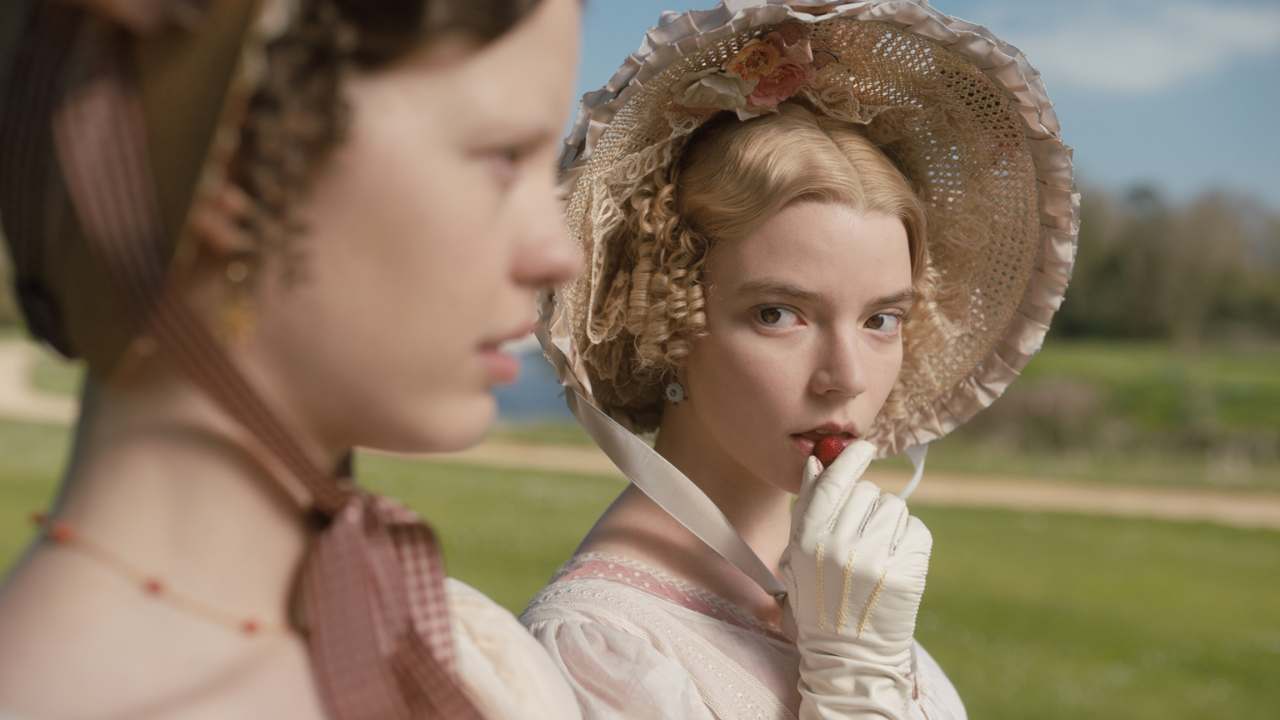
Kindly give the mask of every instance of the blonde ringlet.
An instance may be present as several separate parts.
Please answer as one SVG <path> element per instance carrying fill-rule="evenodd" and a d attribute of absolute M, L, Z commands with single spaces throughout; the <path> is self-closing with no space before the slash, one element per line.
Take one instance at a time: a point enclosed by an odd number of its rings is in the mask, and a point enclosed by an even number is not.
<path fill-rule="evenodd" d="M 739 240 L 786 206 L 803 199 L 844 204 L 858 211 L 884 213 L 902 220 L 908 237 L 914 286 L 920 298 L 903 327 L 906 352 L 911 353 L 913 328 L 928 325 L 936 276 L 927 257 L 925 206 L 908 180 L 883 150 L 868 139 L 861 126 L 820 115 L 799 101 L 780 104 L 778 112 L 742 122 L 728 112 L 710 121 L 691 136 L 676 162 L 653 171 L 622 208 L 625 223 L 611 241 L 625 244 L 592 325 L 596 336 L 605 340 L 585 345 L 582 354 L 596 400 L 608 413 L 636 432 L 652 432 L 661 421 L 664 385 L 673 379 L 706 327 L 703 267 L 714 244 Z M 891 396 L 882 413 L 895 416 L 903 411 Z"/>

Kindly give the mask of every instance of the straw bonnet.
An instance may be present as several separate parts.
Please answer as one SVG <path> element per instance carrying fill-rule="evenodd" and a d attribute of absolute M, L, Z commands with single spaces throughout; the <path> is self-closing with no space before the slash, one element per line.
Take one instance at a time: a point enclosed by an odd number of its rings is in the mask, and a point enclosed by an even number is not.
<path fill-rule="evenodd" d="M 1062 143 L 1057 119 L 1039 76 L 1020 52 L 982 27 L 949 17 L 919 1 L 895 0 L 817 4 L 780 0 L 726 0 L 712 10 L 665 14 L 604 88 L 584 95 L 580 115 L 562 156 L 569 229 L 589 260 L 581 278 L 547 298 L 543 308 L 543 341 L 565 384 L 592 399 L 592 375 L 579 350 L 617 333 L 597 320 L 620 259 L 630 243 L 623 209 L 646 178 L 677 161 L 690 134 L 712 117 L 729 110 L 744 120 L 774 111 L 779 101 L 801 100 L 821 114 L 865 126 L 868 137 L 888 150 L 927 206 L 927 251 L 937 275 L 933 312 L 914 314 L 903 327 L 907 345 L 902 371 L 891 396 L 898 413 L 882 413 L 868 438 L 885 457 L 945 436 L 1000 396 L 1040 347 L 1068 284 L 1076 249 L 1078 197 L 1073 191 L 1072 151 Z M 661 387 L 653 386 L 651 395 L 661 404 Z"/>

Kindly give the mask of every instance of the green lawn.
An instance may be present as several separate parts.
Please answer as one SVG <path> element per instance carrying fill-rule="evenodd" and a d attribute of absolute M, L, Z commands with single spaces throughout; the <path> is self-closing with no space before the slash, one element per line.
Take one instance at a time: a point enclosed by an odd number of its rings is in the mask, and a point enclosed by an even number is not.
<path fill-rule="evenodd" d="M 1191 407 L 1189 403 L 1205 402 L 1217 421 L 1230 430 L 1280 426 L 1280 348 L 1271 347 L 1227 350 L 1208 348 L 1198 351 L 1175 352 L 1163 344 L 1122 344 L 1084 341 L 1050 342 L 1028 367 L 1021 380 L 1032 382 L 1067 378 L 1095 385 L 1106 390 L 1110 409 L 1129 414 L 1142 422 L 1146 429 L 1172 428 L 1188 421 L 1189 414 L 1206 409 Z"/>
<path fill-rule="evenodd" d="M 1280 656 L 1280 532 L 1230 530 L 1212 526 L 1061 515 L 923 507 L 919 513 L 936 537 L 928 592 L 921 613 L 919 637 L 947 670 L 974 718 L 1274 718 L 1280 703 L 1280 683 L 1275 682 Z"/>
<path fill-rule="evenodd" d="M 445 544 L 450 573 L 477 587 L 514 612 L 518 612 L 570 554 L 601 512 L 623 487 L 620 480 L 525 471 L 493 470 L 474 466 L 428 463 L 381 457 L 365 457 L 359 461 L 358 472 L 366 486 L 401 499 L 430 519 L 440 532 Z"/>
<path fill-rule="evenodd" d="M 1280 664 L 1280 533 L 1226 529 L 1205 525 L 923 506 L 917 511 L 935 533 L 935 555 L 918 633 L 921 640 L 948 670 L 974 718 L 1123 718 L 1130 719 L 1271 718 L 1280 704 L 1280 685 L 1274 675 Z M 621 486 L 613 480 L 524 473 L 368 456 L 357 463 L 365 484 L 397 496 L 432 519 L 443 536 L 451 572 L 515 611 L 541 586 Z M 30 535 L 26 514 L 47 503 L 68 436 L 64 429 L 0 422 L 0 567 L 11 561 Z"/>
<path fill-rule="evenodd" d="M 0 421 L 0 566 L 6 565 L 12 560 L 30 535 L 29 518 L 32 512 L 43 509 L 50 504 L 54 485 L 60 473 L 69 438 L 69 428 Z"/>
<path fill-rule="evenodd" d="M 37 388 L 46 392 L 68 395 L 78 392 L 83 371 L 83 364 L 74 362 L 67 362 L 50 349 L 42 348 L 43 352 L 32 373 L 31 382 Z M 0 342 L 21 341 L 31 342 L 31 338 L 23 327 L 0 323 Z"/>
<path fill-rule="evenodd" d="M 32 372 L 31 383 L 38 389 L 45 392 L 66 395 L 74 395 L 79 391 L 84 373 L 83 365 L 79 363 L 66 362 L 56 356 L 46 353 L 34 367 Z"/>

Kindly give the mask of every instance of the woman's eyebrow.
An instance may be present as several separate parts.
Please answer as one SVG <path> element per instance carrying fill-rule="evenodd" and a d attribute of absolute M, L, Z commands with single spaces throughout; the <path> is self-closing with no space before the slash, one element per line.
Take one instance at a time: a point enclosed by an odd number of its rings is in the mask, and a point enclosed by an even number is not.
<path fill-rule="evenodd" d="M 812 302 L 822 299 L 819 294 L 786 282 L 770 279 L 759 279 L 746 282 L 738 286 L 737 295 L 765 295 L 788 298 L 802 302 Z"/>
<path fill-rule="evenodd" d="M 558 135 L 545 127 L 533 124 L 521 126 L 493 124 L 476 123 L 467 136 L 474 140 L 467 145 L 473 151 L 487 152 L 499 149 L 513 148 L 522 153 L 531 152 L 552 143 L 558 139 Z M 484 127 L 483 131 L 478 129 Z"/>
<path fill-rule="evenodd" d="M 918 294 L 914 288 L 906 288 L 906 289 L 896 292 L 874 299 L 868 303 L 868 307 L 877 307 L 904 304 L 913 304 L 918 298 Z"/>
<path fill-rule="evenodd" d="M 797 286 L 788 282 L 770 279 L 759 279 L 743 283 L 737 289 L 738 295 L 763 295 L 787 297 L 800 301 L 807 301 L 811 302 L 823 299 L 820 294 Z M 872 299 L 866 305 L 870 307 L 876 307 L 903 304 L 913 304 L 918 298 L 918 294 L 914 288 L 905 289 Z"/>

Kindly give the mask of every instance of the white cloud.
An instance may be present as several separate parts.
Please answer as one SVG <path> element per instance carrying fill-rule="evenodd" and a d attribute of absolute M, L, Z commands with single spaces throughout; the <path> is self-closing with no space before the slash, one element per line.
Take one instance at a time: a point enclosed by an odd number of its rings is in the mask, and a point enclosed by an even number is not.
<path fill-rule="evenodd" d="M 1049 85 L 1068 84 L 1099 90 L 1152 92 L 1166 89 L 1196 77 L 1210 75 L 1243 58 L 1280 53 L 1280 7 L 1176 2 L 1156 5 L 1119 3 L 1083 5 L 1080 13 L 1059 18 L 1054 27 L 1030 27 L 1024 23 L 1012 40 L 1044 75 Z"/>

